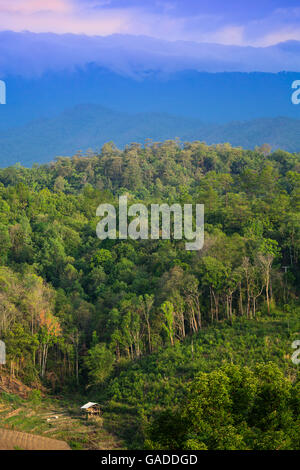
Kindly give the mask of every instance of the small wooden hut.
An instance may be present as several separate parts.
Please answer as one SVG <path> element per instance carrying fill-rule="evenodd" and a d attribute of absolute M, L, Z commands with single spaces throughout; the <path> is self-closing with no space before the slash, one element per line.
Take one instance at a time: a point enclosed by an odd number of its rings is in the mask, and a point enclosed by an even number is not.
<path fill-rule="evenodd" d="M 81 407 L 82 412 L 84 413 L 87 419 L 98 416 L 100 416 L 101 411 L 98 403 L 90 402 L 87 403 Z"/>

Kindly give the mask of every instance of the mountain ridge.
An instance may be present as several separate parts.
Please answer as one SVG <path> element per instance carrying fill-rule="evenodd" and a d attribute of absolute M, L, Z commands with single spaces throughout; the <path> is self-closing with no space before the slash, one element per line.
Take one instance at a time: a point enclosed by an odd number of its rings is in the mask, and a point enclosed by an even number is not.
<path fill-rule="evenodd" d="M 47 70 L 56 70 L 66 71 L 78 66 L 82 67 L 87 63 L 91 62 L 115 72 L 136 78 L 143 75 L 144 71 L 151 69 L 159 71 L 164 74 L 168 74 L 184 70 L 191 70 L 211 72 L 262 72 L 277 73 L 285 70 L 294 71 L 300 71 L 300 41 L 290 40 L 269 46 L 261 47 L 234 45 L 226 45 L 217 43 L 159 39 L 144 35 L 114 34 L 108 36 L 77 34 L 34 33 L 29 31 L 18 32 L 8 31 L 0 31 L 0 75 L 19 74 L 26 76 L 39 76 Z"/>
<path fill-rule="evenodd" d="M 214 144 L 227 142 L 234 146 L 240 146 L 250 149 L 265 143 L 270 144 L 273 149 L 280 148 L 284 150 L 295 152 L 300 151 L 300 120 L 284 117 L 268 118 L 268 117 L 242 121 L 234 121 L 224 124 L 208 124 L 196 118 L 187 118 L 160 112 L 131 113 L 115 111 L 101 105 L 85 103 L 68 109 L 54 117 L 34 120 L 23 126 L 16 127 L 9 130 L 0 132 L 0 166 L 2 167 L 20 163 L 25 166 L 30 166 L 34 163 L 43 163 L 51 161 L 57 156 L 72 155 L 79 151 L 85 153 L 88 149 L 99 150 L 105 142 L 112 141 L 121 148 L 132 142 L 144 143 L 147 138 L 156 141 L 178 138 L 183 141 L 194 140 L 204 141 L 208 144 Z"/>

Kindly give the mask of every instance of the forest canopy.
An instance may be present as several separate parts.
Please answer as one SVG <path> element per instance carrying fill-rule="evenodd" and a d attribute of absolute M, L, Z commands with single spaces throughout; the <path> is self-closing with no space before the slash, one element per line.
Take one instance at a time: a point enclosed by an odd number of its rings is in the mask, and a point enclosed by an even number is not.
<path fill-rule="evenodd" d="M 300 254 L 300 154 L 278 150 L 272 153 L 266 145 L 252 151 L 232 147 L 228 144 L 209 146 L 202 142 L 181 143 L 175 140 L 158 143 L 132 144 L 121 151 L 112 143 L 105 144 L 100 152 L 58 158 L 48 165 L 35 165 L 30 169 L 17 165 L 0 170 L 0 334 L 7 346 L 7 366 L 10 373 L 31 384 L 46 383 L 53 391 L 91 387 L 106 399 L 123 400 L 146 407 L 152 403 L 147 381 L 159 362 L 169 364 L 172 356 L 177 368 L 175 372 L 157 372 L 159 405 L 173 423 L 177 419 L 182 420 L 182 435 L 174 437 L 173 444 L 163 441 L 158 433 L 160 414 L 156 417 L 145 439 L 148 443 L 189 448 L 267 448 L 269 439 L 274 447 L 286 431 L 285 449 L 296 445 L 294 418 L 299 412 L 291 387 L 298 387 L 296 368 L 290 361 L 288 348 L 299 332 L 294 320 L 299 316 Z M 197 252 L 186 251 L 182 240 L 99 240 L 96 235 L 96 209 L 101 202 L 117 205 L 119 195 L 127 195 L 129 203 L 205 204 L 205 241 L 203 249 Z M 225 387 L 219 405 L 223 421 L 214 435 L 214 422 L 203 421 L 201 415 L 196 424 L 191 417 L 195 390 L 208 399 L 215 380 Z M 282 400 L 286 399 L 286 412 L 277 416 L 260 414 L 266 400 L 264 393 L 272 394 L 262 375 L 264 356 L 276 363 L 276 380 L 283 390 L 279 407 L 285 406 Z M 277 332 L 281 344 L 269 350 L 268 341 L 273 322 L 284 322 L 290 318 L 288 325 Z M 224 364 L 222 355 L 215 357 L 209 341 L 225 348 L 227 361 L 240 363 L 238 368 L 216 370 Z M 230 381 L 240 381 L 244 373 L 246 382 L 241 389 L 241 402 L 232 402 Z M 234 348 L 244 349 L 246 343 L 251 346 L 249 371 Z M 178 380 L 178 370 L 192 358 L 198 366 Z M 178 403 L 183 393 L 190 398 L 182 412 L 170 408 L 170 402 Z M 257 418 L 262 434 L 254 436 L 253 423 Z M 240 404 L 247 399 L 248 415 L 243 417 Z M 264 366 L 271 375 L 272 366 Z M 230 331 L 239 336 L 233 340 Z"/>

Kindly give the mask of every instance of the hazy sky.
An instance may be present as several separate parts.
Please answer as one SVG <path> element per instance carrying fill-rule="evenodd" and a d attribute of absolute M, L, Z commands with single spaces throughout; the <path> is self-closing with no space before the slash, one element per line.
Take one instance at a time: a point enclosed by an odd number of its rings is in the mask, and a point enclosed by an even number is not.
<path fill-rule="evenodd" d="M 115 33 L 139 35 L 145 35 L 170 40 L 189 40 L 201 42 L 214 42 L 222 44 L 266 46 L 293 39 L 300 40 L 300 0 L 12 0 L 0 0 L 0 30 L 67 33 L 84 33 L 90 35 L 107 35 Z"/>

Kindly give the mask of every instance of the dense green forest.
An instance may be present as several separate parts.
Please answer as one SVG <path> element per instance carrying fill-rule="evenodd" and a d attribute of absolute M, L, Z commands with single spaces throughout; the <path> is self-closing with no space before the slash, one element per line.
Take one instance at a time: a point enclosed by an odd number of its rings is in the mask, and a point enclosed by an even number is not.
<path fill-rule="evenodd" d="M 291 361 L 293 340 L 299 339 L 300 231 L 300 155 L 278 150 L 272 153 L 267 145 L 249 151 L 224 144 L 209 146 L 201 142 L 181 143 L 175 140 L 160 143 L 132 144 L 121 151 L 111 143 L 105 144 L 100 153 L 77 154 L 71 158 L 60 157 L 48 165 L 35 165 L 29 169 L 17 165 L 0 170 L 0 336 L 8 347 L 6 372 L 37 388 L 41 383 L 54 393 L 79 392 L 115 407 L 127 406 L 134 409 L 136 426 L 127 444 L 132 447 L 186 449 L 299 449 L 299 417 L 300 403 L 298 366 Z M 130 203 L 205 204 L 205 244 L 201 251 L 185 251 L 184 240 L 99 240 L 96 235 L 96 209 L 100 203 L 118 204 L 118 197 L 126 194 Z"/>

